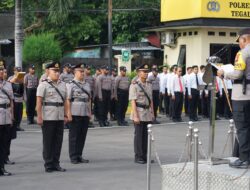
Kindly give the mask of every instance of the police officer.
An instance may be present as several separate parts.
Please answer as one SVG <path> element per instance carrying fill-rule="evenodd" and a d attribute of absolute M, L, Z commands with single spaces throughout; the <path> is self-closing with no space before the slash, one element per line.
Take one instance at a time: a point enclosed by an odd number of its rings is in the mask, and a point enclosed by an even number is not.
<path fill-rule="evenodd" d="M 63 134 L 64 122 L 67 122 L 69 120 L 67 118 L 68 110 L 67 106 L 65 102 L 66 98 L 66 87 L 65 83 L 59 80 L 59 76 L 60 66 L 58 62 L 53 61 L 45 66 L 48 70 L 48 78 L 43 81 L 39 85 L 37 89 L 37 123 L 42 126 L 43 142 L 43 157 L 45 164 L 44 164 L 46 173 L 47 172 L 59 171 L 63 172 L 67 170 L 60 167 L 60 162 L 59 162 L 61 151 L 62 144 L 63 140 Z"/>
<path fill-rule="evenodd" d="M 237 129 L 237 133 L 239 141 L 239 159 L 229 163 L 230 167 L 239 168 L 249 168 L 250 152 L 250 84 L 250 28 L 247 28 L 240 31 L 238 40 L 241 50 L 237 54 L 235 60 L 234 71 L 229 73 L 222 70 L 220 70 L 216 73 L 221 77 L 224 76 L 225 79 L 229 79 L 234 80 L 232 91 L 233 117 Z"/>
<path fill-rule="evenodd" d="M 129 86 L 130 86 L 129 78 L 126 75 L 126 67 L 122 66 L 118 69 L 120 69 L 120 75 L 115 78 L 114 92 L 114 96 L 117 102 L 117 108 L 116 106 L 117 114 L 117 121 L 119 126 L 127 126 L 129 122 L 125 121 L 125 117 L 128 105 Z"/>
<path fill-rule="evenodd" d="M 68 83 L 73 80 L 74 76 L 71 71 L 71 65 L 70 63 L 66 63 L 63 68 L 63 72 L 61 74 L 59 78 L 60 80 L 66 83 Z"/>
<path fill-rule="evenodd" d="M 39 81 L 38 77 L 35 74 L 35 67 L 33 64 L 29 66 L 29 70 L 28 74 L 25 75 L 24 80 L 24 84 L 26 91 L 26 110 L 28 122 L 28 124 L 34 124 L 34 119 L 36 103 L 36 91 Z"/>
<path fill-rule="evenodd" d="M 91 92 L 90 85 L 84 79 L 84 64 L 78 64 L 73 67 L 74 71 L 74 79 L 70 83 L 66 84 L 67 90 L 67 102 L 69 109 L 69 117 L 68 115 L 69 120 L 73 120 L 69 124 L 69 153 L 70 159 L 72 164 L 84 163 L 88 163 L 90 161 L 83 158 L 82 154 L 85 143 L 86 138 L 89 125 L 89 121 L 91 117 Z"/>
<path fill-rule="evenodd" d="M 183 103 L 184 96 L 185 92 L 184 85 L 184 80 L 182 76 L 182 68 L 180 67 L 177 68 L 177 72 L 176 74 L 173 78 L 171 87 L 171 91 L 173 103 L 174 112 L 173 113 L 173 121 L 176 122 L 182 122 L 181 113 L 182 113 Z"/>
<path fill-rule="evenodd" d="M 117 70 L 116 68 L 112 68 L 112 76 L 111 74 L 112 86 L 111 100 L 110 109 L 110 120 L 113 121 L 117 120 L 116 115 L 117 111 L 116 110 L 117 106 L 116 103 L 117 103 L 115 98 L 114 95 L 115 79 L 117 76 Z"/>
<path fill-rule="evenodd" d="M 18 131 L 24 131 L 24 129 L 20 127 L 21 121 L 22 121 L 23 111 L 24 92 L 24 88 L 23 79 L 20 79 L 16 76 L 19 74 L 17 73 L 22 71 L 21 67 L 14 67 L 14 75 L 9 77 L 8 81 L 12 83 L 12 85 L 14 96 L 14 117 L 13 128 L 17 130 Z M 13 138 L 16 138 L 16 133 L 14 133 L 13 136 Z"/>
<path fill-rule="evenodd" d="M 149 66 L 146 64 L 142 64 L 137 68 L 138 72 L 138 79 L 131 84 L 130 86 L 129 95 L 129 99 L 131 102 L 132 107 L 131 116 L 131 120 L 133 120 L 135 129 L 134 146 L 135 158 L 135 162 L 141 164 L 145 164 L 147 161 L 146 157 L 147 155 L 147 125 L 153 121 L 154 119 L 154 112 L 152 98 L 152 86 L 150 83 L 146 82 L 149 70 Z"/>
<path fill-rule="evenodd" d="M 99 111 L 98 106 L 99 102 L 98 104 L 99 101 L 97 95 L 98 94 L 96 80 L 97 82 L 97 78 L 100 74 L 101 76 L 101 69 L 98 67 L 97 67 L 95 72 L 94 77 L 93 75 L 95 81 L 94 88 L 93 98 L 94 100 L 94 106 L 93 110 L 94 114 L 94 120 L 96 121 L 100 120 L 98 119 L 99 117 Z"/>
<path fill-rule="evenodd" d="M 107 121 L 108 117 L 108 111 L 110 110 L 110 106 L 112 94 L 112 80 L 110 75 L 108 75 L 109 71 L 109 69 L 107 66 L 103 66 L 101 70 L 102 74 L 97 77 L 97 93 L 96 95 L 98 98 L 99 119 L 99 123 L 100 127 L 109 126 L 109 122 Z"/>
<path fill-rule="evenodd" d="M 152 68 L 152 74 L 148 76 L 148 77 L 147 81 L 152 84 L 152 91 L 153 101 L 154 115 L 155 113 L 154 117 L 156 119 L 152 122 L 155 124 L 159 124 L 160 122 L 156 120 L 157 116 L 157 112 L 159 107 L 160 88 L 160 79 L 158 75 L 158 69 L 159 68 L 156 67 Z"/>
<path fill-rule="evenodd" d="M 8 82 L 4 80 L 4 71 L 5 67 L 4 62 L 3 60 L 0 60 L 0 114 L 0 164 L 0 176 L 7 176 L 11 175 L 11 173 L 6 171 L 4 167 L 5 162 L 8 157 L 10 151 L 11 133 L 11 126 L 13 118 L 13 101 L 14 97 L 11 83 Z"/>

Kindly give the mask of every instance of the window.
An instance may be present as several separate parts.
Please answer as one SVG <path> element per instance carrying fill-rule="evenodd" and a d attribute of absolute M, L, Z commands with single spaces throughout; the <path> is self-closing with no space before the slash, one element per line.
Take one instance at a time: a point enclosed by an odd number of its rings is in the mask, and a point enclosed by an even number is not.
<path fill-rule="evenodd" d="M 226 32 L 219 32 L 219 36 L 226 36 Z"/>
<path fill-rule="evenodd" d="M 196 31 L 195 30 L 194 35 L 198 35 L 198 31 Z"/>
<path fill-rule="evenodd" d="M 230 37 L 236 37 L 237 35 L 237 33 L 235 32 L 230 32 Z"/>
<path fill-rule="evenodd" d="M 193 33 L 191 32 L 189 32 L 189 36 L 192 36 Z"/>
<path fill-rule="evenodd" d="M 215 32 L 209 31 L 208 32 L 208 36 L 215 36 Z"/>
<path fill-rule="evenodd" d="M 183 72 L 184 71 L 186 70 L 185 66 L 186 68 L 186 45 L 181 45 L 180 48 L 179 57 L 178 58 L 177 65 L 183 68 Z"/>
<path fill-rule="evenodd" d="M 183 32 L 183 36 L 186 36 L 187 34 L 187 32 Z"/>
<path fill-rule="evenodd" d="M 182 37 L 180 36 L 183 34 L 179 33 L 177 35 L 178 37 Z"/>

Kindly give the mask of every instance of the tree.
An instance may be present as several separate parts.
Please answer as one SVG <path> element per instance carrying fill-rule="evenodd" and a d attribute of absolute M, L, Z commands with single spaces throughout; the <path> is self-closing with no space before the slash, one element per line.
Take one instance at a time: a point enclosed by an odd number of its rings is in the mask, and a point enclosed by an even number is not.
<path fill-rule="evenodd" d="M 22 0 L 16 0 L 15 5 L 15 66 L 23 68 L 22 67 L 22 50 L 23 36 L 22 19 L 22 14 L 21 10 L 22 6 Z"/>
<path fill-rule="evenodd" d="M 23 53 L 23 58 L 25 63 L 33 63 L 37 65 L 39 71 L 41 71 L 41 64 L 49 60 L 53 60 L 58 61 L 61 59 L 62 55 L 62 51 L 60 45 L 60 43 L 55 39 L 55 35 L 50 33 L 42 33 L 44 34 L 33 35 L 27 36 L 24 42 Z"/>

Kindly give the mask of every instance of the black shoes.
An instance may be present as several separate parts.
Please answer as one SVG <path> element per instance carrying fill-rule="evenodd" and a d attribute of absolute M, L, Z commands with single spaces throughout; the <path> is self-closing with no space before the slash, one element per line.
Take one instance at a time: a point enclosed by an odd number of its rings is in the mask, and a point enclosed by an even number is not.
<path fill-rule="evenodd" d="M 78 161 L 81 163 L 89 163 L 89 160 L 85 159 L 84 160 L 81 156 L 79 159 L 78 157 Z"/>
<path fill-rule="evenodd" d="M 155 119 L 152 123 L 153 124 L 160 124 L 160 122 Z"/>
<path fill-rule="evenodd" d="M 119 122 L 118 120 L 118 126 L 129 126 L 128 122 L 127 121 L 123 121 Z"/>
<path fill-rule="evenodd" d="M 56 165 L 53 169 L 54 171 L 65 172 L 67 170 L 65 169 L 58 165 L 57 167 Z"/>
<path fill-rule="evenodd" d="M 234 161 L 229 163 L 229 166 L 233 168 L 247 169 L 249 166 L 250 165 L 249 161 L 243 161 L 239 159 L 238 159 Z"/>
<path fill-rule="evenodd" d="M 24 131 L 24 129 L 20 127 L 17 127 L 16 131 Z"/>
<path fill-rule="evenodd" d="M 142 164 L 146 164 L 146 161 L 142 159 L 135 159 L 135 163 Z"/>
<path fill-rule="evenodd" d="M 16 163 L 11 161 L 10 161 L 8 157 L 4 162 L 6 164 L 10 165 L 14 165 Z"/>
<path fill-rule="evenodd" d="M 6 171 L 4 168 L 0 168 L 0 176 L 11 176 L 12 174 L 11 173 Z"/>
<path fill-rule="evenodd" d="M 45 168 L 45 172 L 50 173 L 54 172 L 55 171 L 61 172 L 65 172 L 66 170 L 67 169 L 61 168 L 62 167 L 58 165 L 58 166 L 47 168 Z"/>

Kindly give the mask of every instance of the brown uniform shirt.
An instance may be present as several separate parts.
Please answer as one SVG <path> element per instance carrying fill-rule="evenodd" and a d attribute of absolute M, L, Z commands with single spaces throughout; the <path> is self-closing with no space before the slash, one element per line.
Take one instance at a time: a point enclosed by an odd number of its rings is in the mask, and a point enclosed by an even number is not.
<path fill-rule="evenodd" d="M 138 103 L 142 105 L 148 106 L 150 107 L 146 109 L 139 107 L 137 107 L 137 111 L 140 121 L 144 121 L 147 122 L 152 121 L 153 116 L 151 111 L 150 104 L 149 100 L 147 98 L 144 93 L 139 86 L 138 83 L 145 89 L 145 91 L 148 95 L 152 103 L 152 86 L 149 82 L 143 83 L 139 80 L 141 79 L 138 79 L 130 85 L 129 94 L 129 100 L 135 100 L 137 104 Z M 130 119 L 133 120 L 134 118 L 134 114 L 132 110 Z"/>
<path fill-rule="evenodd" d="M 42 110 L 43 120 L 64 120 L 64 106 L 48 106 L 44 105 L 45 102 L 60 103 L 64 104 L 63 100 L 62 99 L 55 89 L 45 80 L 40 83 L 37 89 L 37 96 L 43 98 L 43 103 Z M 57 83 L 53 83 L 54 86 L 58 88 L 64 99 L 65 101 L 67 96 L 66 91 L 66 84 L 63 82 L 59 80 Z M 51 81 L 49 78 L 46 80 Z"/>
<path fill-rule="evenodd" d="M 85 81 L 78 81 L 74 79 L 75 82 L 89 93 L 90 97 L 84 92 L 75 84 L 72 82 L 66 84 L 67 90 L 67 99 L 71 101 L 71 110 L 72 116 L 89 116 L 91 112 L 91 108 L 90 104 L 91 98 L 91 94 L 90 85 Z"/>
<path fill-rule="evenodd" d="M 117 93 L 118 89 L 125 90 L 129 90 L 129 84 L 130 86 L 129 78 L 126 76 L 122 77 L 124 76 L 118 76 L 115 78 L 114 93 L 114 97 L 117 98 Z"/>
<path fill-rule="evenodd" d="M 102 99 L 102 90 L 110 90 L 112 93 L 112 80 L 110 75 L 106 75 L 102 74 L 98 76 L 97 79 L 96 84 L 97 90 L 97 94 L 96 94 L 99 99 Z"/>
<path fill-rule="evenodd" d="M 10 104 L 10 100 L 11 99 L 12 101 L 14 98 L 14 97 L 11 83 L 6 81 L 2 81 L 1 79 L 0 84 L 0 104 Z M 11 109 L 10 107 L 6 109 L 4 108 L 0 108 L 0 125 L 10 125 L 12 122 L 12 116 Z M 4 93 L 1 89 L 3 89 L 8 93 L 9 97 Z M 8 98 L 10 97 L 10 99 Z"/>
<path fill-rule="evenodd" d="M 160 89 L 160 78 L 158 76 L 154 76 L 153 74 L 149 76 L 147 80 L 149 82 L 152 84 L 152 90 L 155 91 L 159 91 Z"/>
<path fill-rule="evenodd" d="M 24 84 L 26 88 L 37 88 L 38 86 L 39 80 L 37 76 L 36 75 L 32 75 L 28 73 L 28 74 L 25 75 L 24 80 Z"/>

